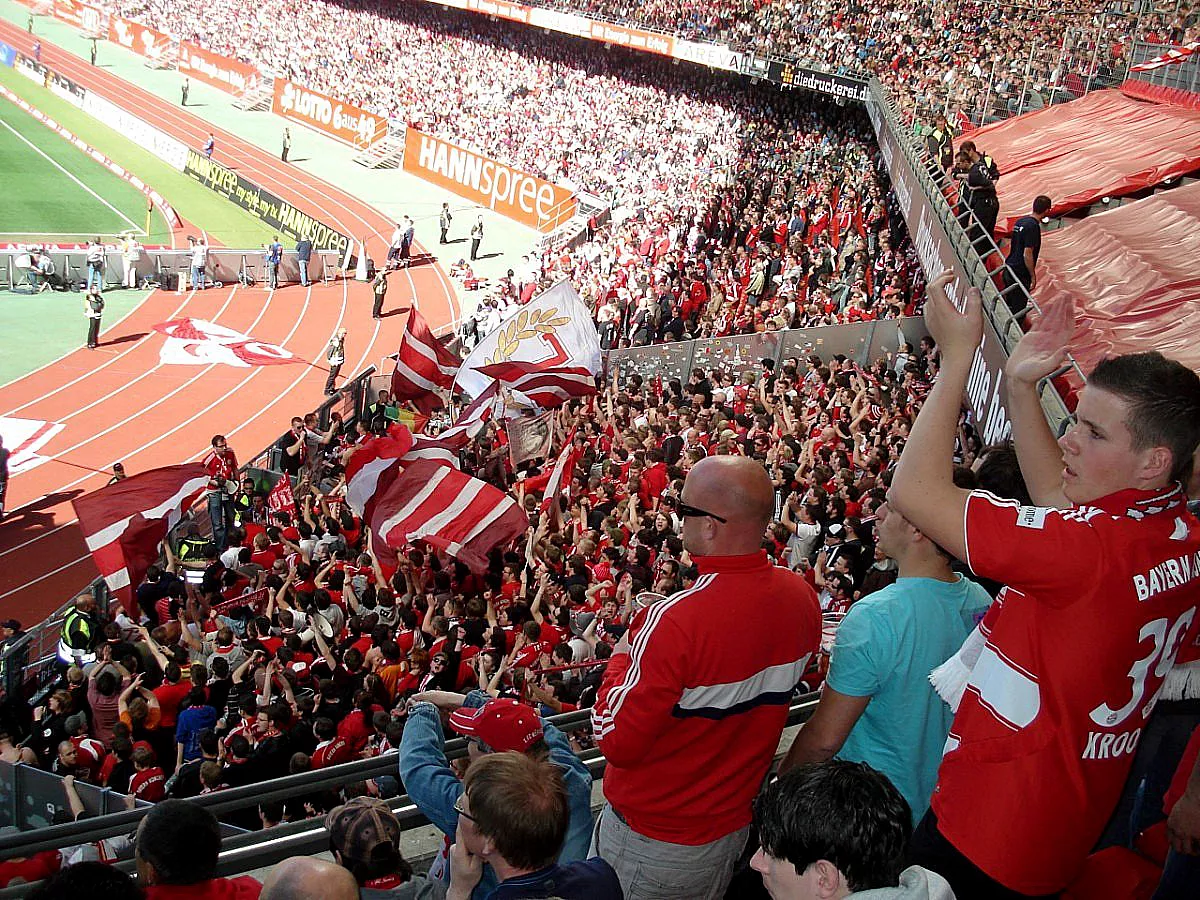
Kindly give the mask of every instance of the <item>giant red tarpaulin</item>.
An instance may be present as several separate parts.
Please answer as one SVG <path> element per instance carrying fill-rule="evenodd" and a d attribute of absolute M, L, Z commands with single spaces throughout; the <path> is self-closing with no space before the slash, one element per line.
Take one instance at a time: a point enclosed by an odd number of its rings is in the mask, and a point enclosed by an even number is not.
<path fill-rule="evenodd" d="M 1105 356 L 1155 349 L 1200 371 L 1200 272 L 1200 184 L 1187 185 L 1090 217 L 1071 226 L 1045 234 L 1037 268 L 1038 280 L 1035 296 L 1041 305 L 1070 299 L 1076 307 L 1077 330 L 1069 348 L 1086 373 Z"/>
<path fill-rule="evenodd" d="M 1106 196 L 1119 196 L 1162 183 L 1165 179 L 1200 169 L 1200 111 L 1130 98 L 1115 90 L 1101 90 L 1064 105 L 1053 106 L 979 129 L 970 136 L 977 146 L 995 159 L 1003 176 L 997 186 L 1001 207 L 997 233 L 1008 234 L 1015 219 L 1029 212 L 1034 198 L 1043 193 L 1053 198 L 1052 216 L 1087 206 Z"/>

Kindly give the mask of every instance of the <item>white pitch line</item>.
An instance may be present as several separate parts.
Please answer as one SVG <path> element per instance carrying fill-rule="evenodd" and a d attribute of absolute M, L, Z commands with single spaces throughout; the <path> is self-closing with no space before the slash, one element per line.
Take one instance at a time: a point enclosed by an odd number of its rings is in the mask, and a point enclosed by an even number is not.
<path fill-rule="evenodd" d="M 140 227 L 123 213 L 98 194 L 40 148 L 30 141 L 16 129 L 7 122 L 0 119 L 0 123 L 31 148 L 96 199 L 111 210 L 134 229 L 141 233 Z"/>

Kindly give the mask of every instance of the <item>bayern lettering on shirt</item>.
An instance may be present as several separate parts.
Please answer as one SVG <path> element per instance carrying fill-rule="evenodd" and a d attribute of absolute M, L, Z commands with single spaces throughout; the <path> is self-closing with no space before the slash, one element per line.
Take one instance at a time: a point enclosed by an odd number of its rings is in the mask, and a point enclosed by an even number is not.
<path fill-rule="evenodd" d="M 1145 601 L 1162 592 L 1182 586 L 1200 577 L 1200 552 L 1178 555 L 1163 561 L 1147 570 L 1133 575 L 1133 586 L 1139 601 Z"/>

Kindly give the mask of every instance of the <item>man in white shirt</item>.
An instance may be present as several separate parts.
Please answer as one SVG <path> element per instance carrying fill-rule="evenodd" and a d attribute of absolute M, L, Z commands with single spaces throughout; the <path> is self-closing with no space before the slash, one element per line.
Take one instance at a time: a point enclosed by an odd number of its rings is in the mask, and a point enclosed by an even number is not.
<path fill-rule="evenodd" d="M 205 270 L 207 262 L 208 243 L 206 234 L 202 232 L 202 237 L 198 239 L 189 236 L 191 275 L 192 290 L 203 290 L 205 286 Z"/>

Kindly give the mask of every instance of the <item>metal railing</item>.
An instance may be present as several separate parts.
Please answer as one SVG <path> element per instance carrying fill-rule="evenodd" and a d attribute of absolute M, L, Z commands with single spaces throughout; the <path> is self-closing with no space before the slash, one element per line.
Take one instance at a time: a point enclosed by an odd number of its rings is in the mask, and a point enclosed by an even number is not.
<path fill-rule="evenodd" d="M 393 752 L 367 760 L 359 760 L 256 784 L 233 788 L 195 797 L 190 800 L 211 810 L 218 818 L 265 803 L 287 800 L 324 790 L 333 790 L 385 775 L 398 775 L 398 753 Z M 218 875 L 228 876 L 268 866 L 292 856 L 314 854 L 328 849 L 328 836 L 322 817 L 316 817 L 224 839 L 218 865 Z M 130 834 L 150 809 L 141 808 L 41 829 L 35 833 L 0 835 L 0 860 Z M 407 794 L 387 801 L 403 827 L 406 831 L 429 823 Z M 795 697 L 790 706 L 786 725 L 793 726 L 809 720 L 820 696 L 814 692 Z M 590 727 L 590 709 L 550 717 L 546 720 L 568 733 Z M 578 754 L 596 779 L 602 777 L 606 764 L 603 755 L 594 748 Z M 459 737 L 446 741 L 446 758 L 451 762 L 467 756 L 466 741 Z M 28 896 L 39 885 L 33 884 L 0 889 L 0 900 Z M 132 873 L 132 861 L 117 864 Z"/>
<path fill-rule="evenodd" d="M 623 377 L 635 372 L 647 379 L 660 378 L 665 383 L 673 379 L 685 383 L 695 366 L 707 369 L 718 368 L 736 377 L 745 371 L 759 371 L 763 359 L 772 359 L 777 371 L 786 359 L 803 358 L 816 352 L 824 361 L 838 353 L 865 365 L 898 348 L 901 338 L 915 346 L 927 332 L 920 317 L 909 317 L 831 326 L 822 326 L 656 344 L 608 350 L 603 355 L 606 376 L 617 366 Z"/>

